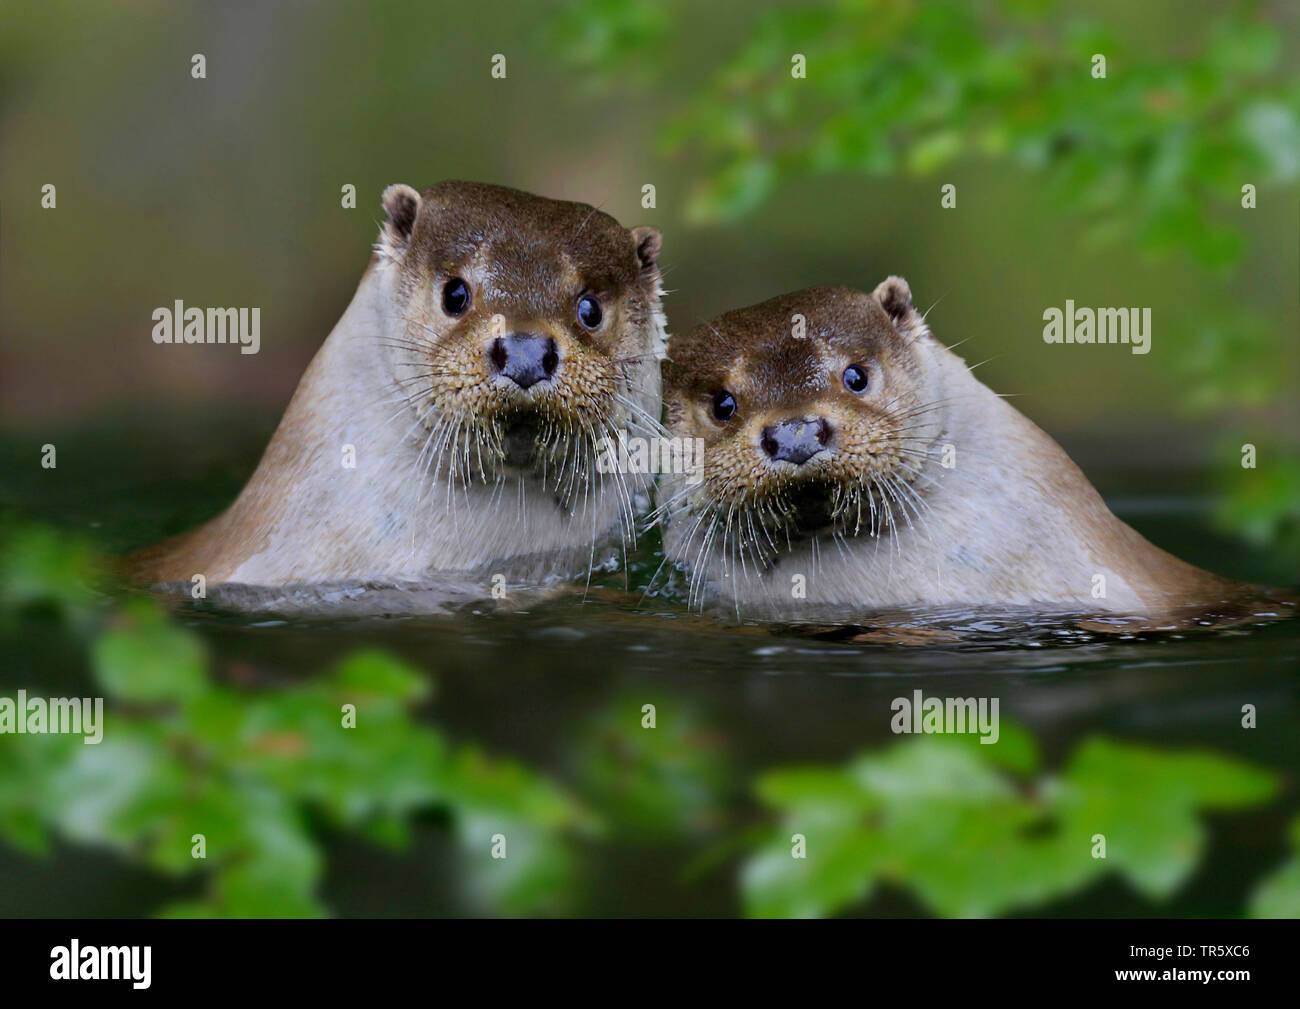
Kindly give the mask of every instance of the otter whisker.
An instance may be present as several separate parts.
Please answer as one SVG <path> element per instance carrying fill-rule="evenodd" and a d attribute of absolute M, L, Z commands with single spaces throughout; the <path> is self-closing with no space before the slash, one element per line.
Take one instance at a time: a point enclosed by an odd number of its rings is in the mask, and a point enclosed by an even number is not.
<path fill-rule="evenodd" d="M 642 406 L 619 393 L 615 393 L 613 397 L 614 401 L 632 413 L 633 417 L 638 420 L 649 429 L 649 433 L 661 437 L 667 437 L 668 433 L 666 428 Z"/>

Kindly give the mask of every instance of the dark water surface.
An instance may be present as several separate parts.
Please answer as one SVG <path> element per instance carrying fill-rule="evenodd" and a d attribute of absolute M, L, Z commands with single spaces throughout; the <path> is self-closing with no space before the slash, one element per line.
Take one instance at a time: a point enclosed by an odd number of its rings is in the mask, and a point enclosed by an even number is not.
<path fill-rule="evenodd" d="M 454 740 L 474 741 L 566 783 L 582 777 L 582 740 L 615 706 L 641 700 L 691 717 L 725 768 L 716 789 L 717 822 L 696 836 L 598 845 L 584 854 L 582 912 L 728 914 L 739 911 L 733 859 L 695 873 L 684 871 L 700 853 L 761 815 L 751 794 L 754 774 L 782 764 L 838 763 L 896 740 L 890 730 L 891 700 L 920 689 L 927 695 L 1000 698 L 1001 717 L 1030 731 L 1050 769 L 1086 738 L 1098 735 L 1165 748 L 1195 747 L 1233 756 L 1283 773 L 1278 798 L 1246 812 L 1209 817 L 1211 845 L 1192 877 L 1167 903 L 1149 903 L 1113 876 L 1035 910 L 1055 914 L 1240 914 L 1247 891 L 1285 857 L 1285 825 L 1297 808 L 1300 621 L 1123 639 L 1080 631 L 1065 623 L 1032 624 L 978 614 L 958 623 L 960 640 L 906 644 L 824 639 L 755 624 L 736 626 L 688 612 L 676 600 L 622 594 L 622 573 L 592 590 L 507 613 L 468 605 L 451 617 L 288 620 L 184 607 L 177 617 L 208 641 L 220 676 L 238 670 L 267 685 L 303 680 L 362 646 L 382 646 L 434 676 L 438 696 L 423 714 Z M 196 437 L 179 417 L 172 427 L 72 432 L 62 440 L 56 474 L 33 465 L 40 439 L 11 439 L 4 448 L 8 506 L 20 514 L 88 532 L 109 550 L 120 550 L 181 528 L 222 508 L 250 471 L 266 432 L 233 426 L 226 440 Z M 0 845 L 0 914 L 143 914 L 188 889 L 101 853 L 70 847 L 34 860 Z M 324 899 L 337 914 L 465 912 L 447 871 L 447 840 L 436 824 L 426 824 L 406 851 L 392 852 L 353 837 L 331 836 Z M 1223 574 L 1261 582 L 1288 582 L 1282 560 L 1215 535 L 1192 488 L 1205 485 L 1195 474 L 1093 475 L 1119 514 L 1161 547 Z M 0 687 L 74 691 L 87 682 L 83 661 L 55 628 L 34 623 L 10 642 Z M 908 892 L 886 888 L 857 910 L 880 915 L 924 912 Z M 658 561 L 647 555 L 634 564 L 629 583 L 637 589 Z M 1248 731 L 1240 725 L 1243 704 L 1256 705 L 1260 727 Z"/>

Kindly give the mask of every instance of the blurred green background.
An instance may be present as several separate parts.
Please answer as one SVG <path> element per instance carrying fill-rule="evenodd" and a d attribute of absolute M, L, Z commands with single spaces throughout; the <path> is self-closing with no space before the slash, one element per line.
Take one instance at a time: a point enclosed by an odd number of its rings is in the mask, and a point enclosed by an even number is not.
<path fill-rule="evenodd" d="M 468 177 L 598 205 L 625 223 L 661 227 L 670 330 L 800 286 L 907 277 L 934 330 L 1082 463 L 1122 518 L 1189 560 L 1244 579 L 1295 584 L 1300 498 L 1300 248 L 1300 17 L 1294 4 L 1052 2 L 578 3 L 0 3 L 0 505 L 0 689 L 108 696 L 107 743 L 0 740 L 0 914 L 598 913 L 1290 915 L 1300 914 L 1294 627 L 1117 641 L 1052 627 L 973 624 L 963 644 L 920 648 L 722 626 L 690 616 L 671 594 L 636 608 L 606 600 L 436 620 L 289 623 L 188 606 L 166 612 L 96 576 L 96 558 L 179 530 L 221 509 L 245 481 L 305 366 L 353 293 L 376 233 L 382 187 Z M 912 691 L 1003 698 L 1004 742 L 993 748 L 888 733 L 890 699 Z M 150 312 L 174 301 L 262 308 L 262 353 L 152 344 Z M 1153 351 L 1044 345 L 1042 312 L 1065 303 L 1152 308 Z M 368 730 L 342 739 L 332 720 L 341 699 L 361 696 Z M 483 854 L 497 828 L 520 841 L 508 873 Z M 1114 860 L 1099 864 L 1077 840 L 1097 828 L 1113 836 Z M 800 864 L 785 854 L 792 830 L 807 832 L 818 856 Z M 187 858 L 195 822 L 213 837 L 210 863 Z M 652 541 L 629 566 L 634 589 L 658 564 Z M 1259 729 L 1240 728 L 1241 704 L 1260 706 Z M 1240 468 L 1242 443 L 1259 446 L 1259 469 Z M 45 442 L 59 446 L 58 470 L 39 467 Z M 645 702 L 659 705 L 659 727 L 641 726 Z M 207 57 L 207 79 L 190 78 L 193 53 Z M 1240 207 L 1244 183 L 1257 186 L 1257 210 Z M 1091 77 L 1093 53 L 1107 55 L 1107 78 Z M 57 209 L 41 209 L 43 185 L 57 186 Z M 343 185 L 356 186 L 357 210 L 339 205 Z M 807 78 L 790 77 L 794 53 L 807 57 Z M 957 208 L 940 207 L 942 185 L 956 186 Z M 504 81 L 489 75 L 495 53 L 508 59 Z"/>

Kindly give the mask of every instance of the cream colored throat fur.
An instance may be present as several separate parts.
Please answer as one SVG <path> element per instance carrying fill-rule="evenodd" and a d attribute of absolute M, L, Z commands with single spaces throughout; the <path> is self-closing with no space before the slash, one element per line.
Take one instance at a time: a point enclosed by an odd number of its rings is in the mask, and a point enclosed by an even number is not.
<path fill-rule="evenodd" d="M 398 267 L 381 256 L 373 258 L 348 308 L 310 364 L 252 479 L 226 511 L 201 528 L 139 553 L 130 564 L 146 583 L 188 582 L 199 573 L 211 584 L 227 582 L 260 585 L 366 580 L 379 583 L 421 582 L 441 572 L 501 573 L 512 581 L 581 576 L 596 550 L 619 540 L 630 520 L 623 502 L 645 488 L 629 476 L 622 493 L 612 486 L 613 476 L 568 507 L 558 502 L 552 485 L 530 476 L 506 475 L 502 481 L 447 482 L 446 470 L 436 477 L 430 471 L 426 429 L 419 425 L 394 381 L 392 337 L 407 331 L 398 309 Z M 665 340 L 663 317 L 656 305 L 644 336 L 647 367 L 637 376 L 637 388 L 646 410 L 658 416 L 658 364 Z M 355 468 L 344 467 L 345 446 L 354 448 Z"/>

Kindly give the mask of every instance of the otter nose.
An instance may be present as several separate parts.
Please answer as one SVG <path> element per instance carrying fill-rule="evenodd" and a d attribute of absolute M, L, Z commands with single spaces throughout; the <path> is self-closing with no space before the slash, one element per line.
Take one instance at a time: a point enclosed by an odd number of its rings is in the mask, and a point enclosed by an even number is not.
<path fill-rule="evenodd" d="M 799 466 L 823 450 L 830 440 L 831 427 L 823 417 L 790 419 L 764 428 L 760 440 L 760 447 L 771 460 L 783 460 Z"/>
<path fill-rule="evenodd" d="M 558 347 L 555 340 L 531 334 L 513 333 L 494 339 L 489 350 L 489 358 L 495 370 L 524 389 L 552 376 L 559 363 Z"/>

